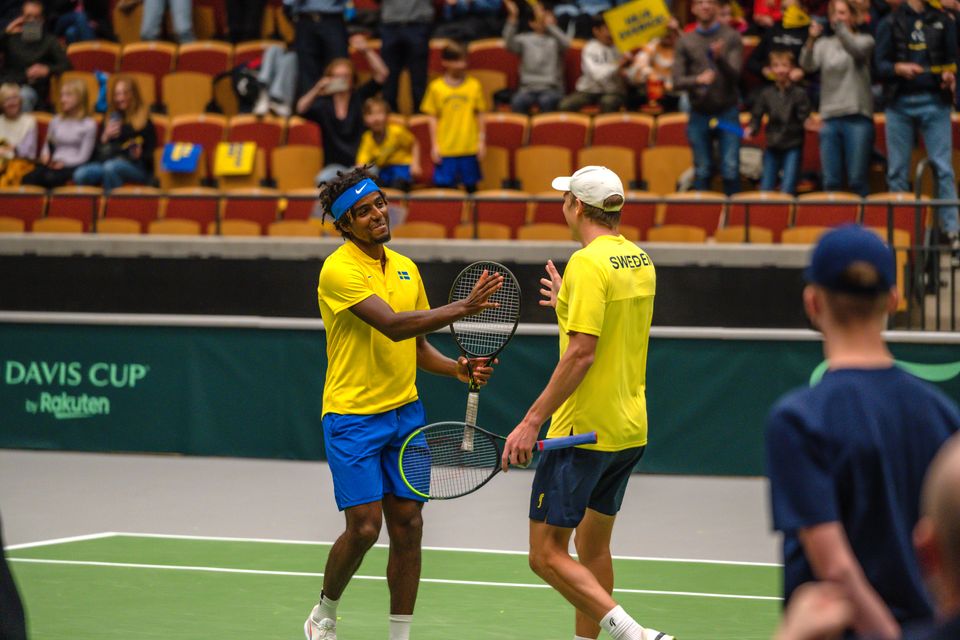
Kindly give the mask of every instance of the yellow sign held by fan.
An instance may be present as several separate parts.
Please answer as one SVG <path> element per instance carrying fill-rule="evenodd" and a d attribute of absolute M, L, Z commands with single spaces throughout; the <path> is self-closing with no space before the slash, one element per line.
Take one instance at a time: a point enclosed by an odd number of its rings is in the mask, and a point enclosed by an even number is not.
<path fill-rule="evenodd" d="M 634 0 L 603 13 L 604 19 L 611 32 L 616 47 L 622 52 L 631 51 L 647 44 L 651 39 L 662 36 L 666 33 L 670 19 L 670 14 L 663 0 Z"/>
<path fill-rule="evenodd" d="M 253 172 L 257 146 L 255 142 L 219 142 L 216 149 L 214 172 L 215 176 L 236 176 L 249 175 Z"/>

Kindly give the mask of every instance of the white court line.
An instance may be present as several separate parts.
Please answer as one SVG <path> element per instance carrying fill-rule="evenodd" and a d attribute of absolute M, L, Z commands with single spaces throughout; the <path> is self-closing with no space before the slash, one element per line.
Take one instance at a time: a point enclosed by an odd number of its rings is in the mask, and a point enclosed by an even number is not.
<path fill-rule="evenodd" d="M 125 532 L 115 532 L 109 535 L 129 537 L 210 541 L 243 542 L 302 545 L 331 546 L 333 542 L 277 539 L 190 535 Z M 621 560 L 709 564 L 742 566 L 783 567 L 778 563 L 716 560 L 633 556 L 613 555 L 613 559 Z M 433 551 L 444 551 L 489 554 L 518 555 L 526 556 L 528 551 L 448 547 L 423 546 L 422 550 Z M 373 545 L 379 548 L 389 548 L 389 544 L 378 544 Z"/>
<path fill-rule="evenodd" d="M 3 548 L 8 551 L 55 545 L 110 537 L 119 535 L 113 532 L 103 532 L 91 534 L 82 535 L 24 543 L 7 546 Z"/>
<path fill-rule="evenodd" d="M 21 558 L 8 558 L 10 562 L 22 563 L 123 568 L 238 574 L 322 578 L 324 573 L 241 569 L 213 567 L 127 563 Z M 615 592 L 634 594 L 679 596 L 711 598 L 769 601 L 781 601 L 779 597 L 708 593 L 631 589 L 614 588 Z M 550 589 L 550 585 L 542 584 L 516 583 L 440 579 L 434 578 L 421 578 L 420 583 L 536 589 Z M 352 579 L 374 581 L 386 581 L 386 576 L 374 576 L 354 575 Z"/>

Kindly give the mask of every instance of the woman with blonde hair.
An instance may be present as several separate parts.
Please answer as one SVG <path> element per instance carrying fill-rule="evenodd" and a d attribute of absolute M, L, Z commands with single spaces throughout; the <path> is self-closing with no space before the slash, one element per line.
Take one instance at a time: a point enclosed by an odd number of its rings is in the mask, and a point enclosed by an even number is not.
<path fill-rule="evenodd" d="M 37 126 L 35 118 L 30 113 L 23 113 L 20 87 L 13 83 L 5 83 L 0 86 L 0 107 L 2 107 L 2 117 L 0 117 L 0 157 L 7 160 L 17 157 L 33 161 L 36 155 L 37 137 Z"/>
<path fill-rule="evenodd" d="M 49 189 L 65 185 L 71 178 L 75 169 L 90 160 L 96 143 L 97 122 L 89 115 L 88 93 L 85 82 L 77 80 L 66 82 L 61 88 L 59 100 L 60 112 L 51 121 L 39 155 L 39 164 L 36 169 L 24 177 L 23 183 L 45 187 Z"/>
<path fill-rule="evenodd" d="M 128 76 L 120 74 L 116 78 L 112 91 L 112 99 L 98 149 L 96 161 L 82 165 L 74 171 L 73 178 L 78 185 L 103 186 L 105 193 L 126 183 L 147 184 L 152 173 L 153 155 L 156 144 L 156 133 L 150 120 L 147 106 L 142 99 L 136 83 Z"/>

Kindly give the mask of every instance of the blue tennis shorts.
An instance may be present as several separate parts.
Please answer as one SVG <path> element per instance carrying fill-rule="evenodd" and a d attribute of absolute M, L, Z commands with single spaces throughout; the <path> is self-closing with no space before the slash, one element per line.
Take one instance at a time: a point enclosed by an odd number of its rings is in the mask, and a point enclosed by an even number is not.
<path fill-rule="evenodd" d="M 421 401 L 417 400 L 393 410 L 373 415 L 358 415 L 327 413 L 322 420 L 327 459 L 333 479 L 336 503 L 340 511 L 353 506 L 379 501 L 387 494 L 423 502 L 423 498 L 410 491 L 401 478 L 398 465 L 400 449 L 407 436 L 425 423 L 425 414 Z"/>
<path fill-rule="evenodd" d="M 447 157 L 442 158 L 440 164 L 436 166 L 433 177 L 434 185 L 438 187 L 456 187 L 459 183 L 468 188 L 474 188 L 481 179 L 481 173 L 479 163 L 475 154 L 469 156 Z"/>
<path fill-rule="evenodd" d="M 617 514 L 620 509 L 630 475 L 644 453 L 645 447 L 638 447 L 615 452 L 598 451 L 578 448 L 559 449 L 542 453 L 533 480 L 529 519 L 564 528 L 575 528 L 581 522 L 587 508 L 612 516 Z"/>
<path fill-rule="evenodd" d="M 407 183 L 411 183 L 412 179 L 409 165 L 389 165 L 381 168 L 379 172 L 379 177 L 381 184 L 388 186 L 398 181 L 402 181 Z"/>

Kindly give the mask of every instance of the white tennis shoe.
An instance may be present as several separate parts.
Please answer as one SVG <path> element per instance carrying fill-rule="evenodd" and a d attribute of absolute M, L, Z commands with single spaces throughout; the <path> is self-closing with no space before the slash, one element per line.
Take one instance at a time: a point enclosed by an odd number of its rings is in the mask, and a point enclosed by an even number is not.
<path fill-rule="evenodd" d="M 650 628 L 644 628 L 642 632 L 642 636 L 643 640 L 677 640 L 672 636 L 667 634 Z"/>
<path fill-rule="evenodd" d="M 316 617 L 319 608 L 316 604 L 304 624 L 304 632 L 307 640 L 336 640 L 336 621 L 329 618 L 324 618 L 318 621 Z"/>

